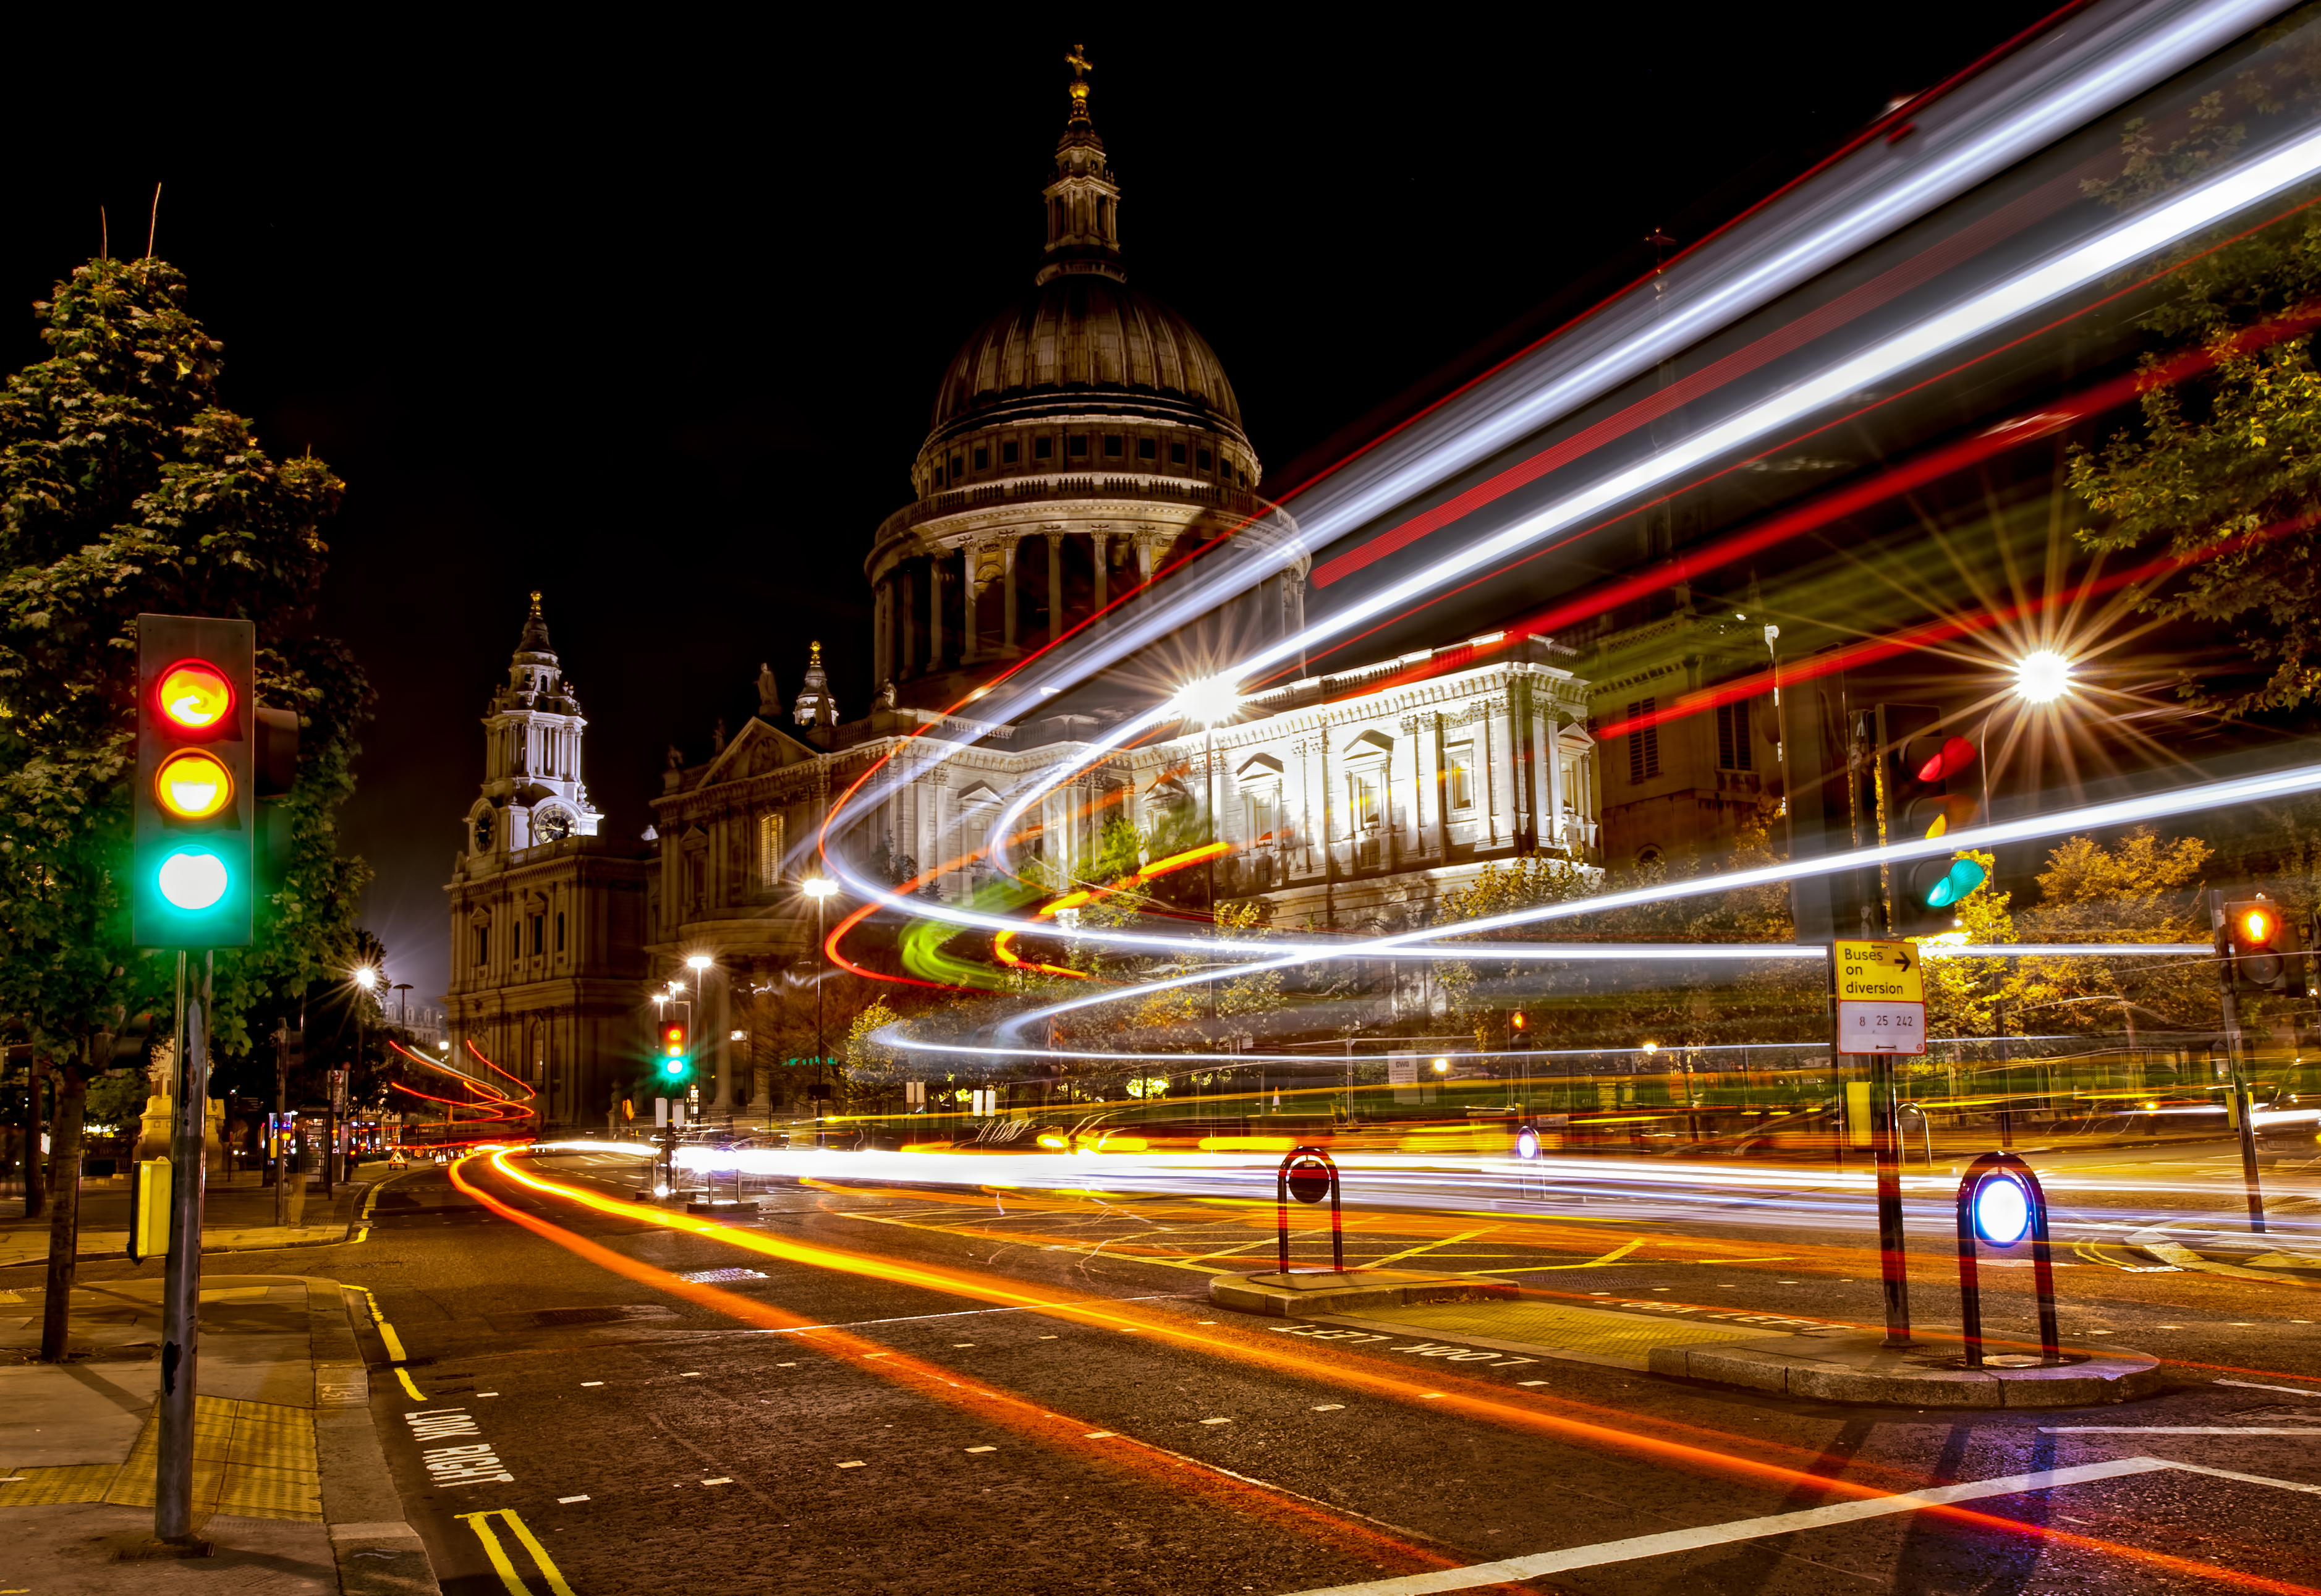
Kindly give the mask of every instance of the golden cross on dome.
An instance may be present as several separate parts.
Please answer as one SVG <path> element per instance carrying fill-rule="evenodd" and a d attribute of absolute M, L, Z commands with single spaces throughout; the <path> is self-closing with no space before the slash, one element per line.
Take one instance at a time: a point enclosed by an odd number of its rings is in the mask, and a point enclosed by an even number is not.
<path fill-rule="evenodd" d="M 811 641 L 810 644 L 811 664 L 818 666 L 820 663 L 820 644 L 818 641 Z"/>
<path fill-rule="evenodd" d="M 1087 74 L 1093 70 L 1092 63 L 1086 58 L 1084 45 L 1076 43 L 1065 59 L 1073 71 L 1073 80 L 1068 89 L 1071 98 L 1073 121 L 1088 121 L 1088 102 L 1090 86 L 1087 81 Z"/>
<path fill-rule="evenodd" d="M 541 607 L 542 595 L 541 590 L 532 590 L 529 595 L 530 602 L 530 617 L 535 619 L 541 618 L 542 613 Z"/>

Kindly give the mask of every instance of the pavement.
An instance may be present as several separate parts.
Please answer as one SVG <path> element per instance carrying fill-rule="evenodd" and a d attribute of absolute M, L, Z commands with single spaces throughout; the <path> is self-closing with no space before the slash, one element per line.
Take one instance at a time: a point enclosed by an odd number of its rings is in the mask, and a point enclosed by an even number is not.
<path fill-rule="evenodd" d="M 382 1165 L 360 1171 L 354 1180 L 336 1182 L 330 1197 L 322 1196 L 317 1178 L 308 1175 L 289 1190 L 291 1225 L 275 1225 L 275 1191 L 247 1172 L 237 1181 L 221 1181 L 214 1174 L 205 1187 L 204 1254 L 323 1245 L 343 1241 L 374 1181 L 387 1172 Z M 132 1194 L 128 1176 L 84 1181 L 80 1190 L 76 1258 L 85 1260 L 126 1255 Z M 5 1201 L 14 1216 L 0 1219 L 0 1270 L 48 1257 L 50 1218 L 24 1219 L 21 1196 Z"/>
<path fill-rule="evenodd" d="M 308 1275 L 205 1273 L 200 1300 L 194 1492 L 196 1535 L 212 1545 L 207 1557 L 151 1557 L 156 1452 L 161 1280 L 157 1276 L 78 1284 L 74 1292 L 68 1361 L 53 1364 L 36 1362 L 44 1292 L 37 1283 L 0 1288 L 0 1588 L 23 1596 L 101 1596 L 218 1591 L 221 1575 L 242 1596 L 434 1596 L 439 1589 L 416 1531 L 406 1521 L 369 1412 L 370 1380 L 354 1330 L 365 1298 L 334 1281 Z"/>

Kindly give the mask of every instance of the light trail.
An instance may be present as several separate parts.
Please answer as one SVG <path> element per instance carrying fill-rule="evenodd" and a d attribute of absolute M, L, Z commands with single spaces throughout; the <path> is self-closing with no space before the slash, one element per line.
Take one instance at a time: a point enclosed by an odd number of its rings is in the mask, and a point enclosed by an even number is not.
<path fill-rule="evenodd" d="M 840 1327 L 817 1323 L 771 1304 L 661 1270 L 509 1205 L 465 1178 L 456 1163 L 447 1172 L 454 1187 L 495 1213 L 605 1271 L 760 1329 L 789 1334 L 868 1374 L 934 1400 L 1080 1461 L 1207 1497 L 1228 1510 L 1255 1513 L 1273 1524 L 1366 1560 L 1386 1555 L 1416 1568 L 1449 1568 L 1455 1560 L 1414 1544 L 1362 1516 L 1106 1429 L 997 1386 L 990 1380 L 964 1381 L 947 1370 Z M 489 1156 L 495 1171 L 516 1183 L 593 1207 L 588 1194 L 517 1172 L 497 1152 Z"/>
<path fill-rule="evenodd" d="M 1546 1397 L 1519 1406 L 1496 1386 L 1445 1372 L 1422 1386 L 1351 1358 L 1325 1362 L 1294 1348 L 1199 1334 L 1199 1327 L 1099 1299 L 1063 1304 L 1040 1300 L 1006 1279 L 795 1243 L 595 1194 L 513 1168 L 505 1151 L 489 1155 L 493 1169 L 511 1181 L 567 1202 L 790 1261 L 901 1284 L 924 1283 L 949 1294 L 1164 1338 L 1171 1344 L 1306 1381 L 1357 1390 L 1410 1406 L 1458 1412 L 1475 1420 L 1602 1453 L 1628 1456 L 1787 1491 L 1805 1489 L 1842 1500 L 1879 1500 L 1910 1493 L 1817 1472 L 1818 1455 L 1807 1449 Z M 887 1364 L 933 1394 L 969 1391 L 947 1372 L 840 1330 L 806 1328 L 807 1322 L 769 1304 L 678 1278 L 515 1208 L 464 1179 L 456 1164 L 450 1171 L 454 1185 L 498 1214 L 611 1271 L 691 1300 L 736 1319 L 828 1338 L 878 1373 Z M 1930 1503 L 1918 1510 L 1969 1526 L 2102 1554 L 2216 1583 L 2312 1596 L 2309 1588 L 1947 1504 Z M 1055 1417 L 1019 1396 L 984 1390 L 971 1395 L 1011 1405 L 1005 1416 L 1025 1428 Z M 1808 1460 L 1806 1469 L 1677 1438 L 1688 1435 L 1723 1443 L 1743 1442 L 1768 1455 Z M 1348 1526 L 1407 1556 L 1436 1560 L 1406 1542 L 1391 1542 L 1365 1526 Z M 1872 1464 L 1878 1473 L 1923 1490 L 1930 1482 L 1889 1464 Z M 1062 1431 L 1042 1430 L 1043 1439 L 1069 1444 Z"/>
<path fill-rule="evenodd" d="M 2321 763 L 2280 771 L 2092 805 L 2056 814 L 1966 828 L 1940 837 L 1907 839 L 1865 849 L 1676 881 L 1506 912 L 1460 923 L 1455 934 L 1463 935 L 1747 887 L 1786 883 L 1797 879 L 1999 846 L 2086 829 L 2098 829 L 2321 789 Z M 1017 1036 L 1024 1026 L 1088 1008 L 1208 981 L 1213 971 L 1124 986 L 1033 1009 L 1003 1022 L 997 1030 L 1003 1037 Z M 1332 958 L 1387 957 L 1390 950 L 1422 945 L 1436 947 L 1440 957 L 1497 957 L 1497 944 L 1429 943 L 1439 932 L 1431 927 L 1356 943 L 1333 950 Z M 1238 965 L 1237 975 L 1307 962 L 1303 954 Z M 878 1034 L 880 1040 L 900 1047 L 910 1044 L 889 1026 Z"/>
<path fill-rule="evenodd" d="M 2308 132 L 2098 232 L 2089 240 L 1893 334 L 1631 465 L 1440 556 L 1426 570 L 1370 593 L 1323 620 L 1241 661 L 1230 674 L 1245 680 L 1377 616 L 1401 608 L 1424 593 L 1571 529 L 1592 515 L 1690 470 L 1974 339 L 2305 180 L 2321 169 L 2321 132 Z M 909 913 L 965 924 L 984 924 L 946 906 L 901 898 L 825 853 L 825 860 L 857 895 Z M 1081 769 L 1176 717 L 1166 703 L 1124 721 L 1075 756 L 1071 768 Z M 1029 811 L 1071 772 L 1066 769 L 1012 799 L 995 823 L 993 857 L 1005 869 L 1005 841 Z M 1151 934 L 1097 931 L 1089 939 L 1130 947 L 1201 946 L 1206 938 L 1154 938 Z"/>

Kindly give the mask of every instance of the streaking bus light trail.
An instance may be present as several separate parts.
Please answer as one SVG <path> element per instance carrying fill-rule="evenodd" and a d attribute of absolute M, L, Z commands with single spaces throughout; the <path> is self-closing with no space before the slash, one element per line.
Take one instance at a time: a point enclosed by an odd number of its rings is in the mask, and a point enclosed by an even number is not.
<path fill-rule="evenodd" d="M 1751 442 L 2005 324 L 2321 172 L 2321 132 L 2311 132 L 2112 226 L 2090 240 L 1895 334 L 1631 466 L 1440 557 L 1424 571 L 1385 588 L 1239 662 L 1223 679 L 1242 681 L 1327 639 L 1580 522 L 1660 483 L 1745 447 Z M 969 925 L 946 906 L 907 902 L 836 860 L 830 862 L 852 891 L 899 908 Z M 1079 762 L 1118 747 L 1175 718 L 1176 708 L 1164 701 L 1094 741 Z M 1053 784 L 1018 795 L 1003 811 L 993 831 L 1004 839 Z M 1098 931 L 1094 936 L 1125 945 L 1166 946 L 1133 934 Z"/>

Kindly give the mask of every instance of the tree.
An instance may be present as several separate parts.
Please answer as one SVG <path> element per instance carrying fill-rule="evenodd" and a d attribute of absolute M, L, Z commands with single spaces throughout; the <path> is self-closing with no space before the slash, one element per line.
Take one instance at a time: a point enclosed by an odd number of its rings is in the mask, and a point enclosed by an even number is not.
<path fill-rule="evenodd" d="M 0 393 L 0 1005 L 59 1067 L 52 1167 L 57 1172 L 43 1357 L 62 1357 L 77 1218 L 77 1179 L 86 1081 L 109 1059 L 113 1033 L 129 1011 L 168 1007 L 175 961 L 131 946 L 125 883 L 134 759 L 136 616 L 144 611 L 247 617 L 259 626 L 260 694 L 301 716 L 302 744 L 296 787 L 279 811 L 291 828 L 291 867 L 258 902 L 254 947 L 219 954 L 209 1030 L 214 1046 L 240 1047 L 251 1003 L 345 962 L 364 866 L 337 854 L 332 816 L 350 787 L 355 729 L 369 710 L 369 692 L 351 658 L 335 642 L 298 636 L 316 597 L 328 551 L 318 528 L 336 508 L 343 487 L 321 461 L 268 457 L 249 422 L 217 404 L 222 348 L 190 314 L 185 278 L 164 260 L 97 259 L 77 269 L 38 310 L 49 357 L 12 375 Z"/>
<path fill-rule="evenodd" d="M 2144 355 L 2140 431 L 2120 431 L 2097 451 L 2073 451 L 2069 484 L 2101 519 L 2077 530 L 2088 548 L 2168 556 L 2177 569 L 2147 585 L 2146 612 L 2228 627 L 2261 669 L 2235 678 L 2181 680 L 2181 696 L 2202 707 L 2235 713 L 2294 707 L 2321 696 L 2321 372 L 2316 372 L 2309 330 L 2321 316 L 2321 211 L 2309 211 L 2209 254 L 2216 239 L 2193 239 L 2180 250 L 2167 298 L 2143 317 L 2159 346 Z M 2184 132 L 2163 145 L 2142 118 L 2125 125 L 2121 174 L 2085 185 L 2102 202 L 2130 210 L 2225 165 L 2248 139 L 2250 120 L 2309 115 L 2316 47 L 2307 41 L 2195 106 Z"/>
<path fill-rule="evenodd" d="M 2209 941 L 2212 930 L 2199 903 L 2203 875 L 2214 852 L 2207 842 L 2189 836 L 2165 843 L 2148 827 L 2137 827 L 2111 848 L 2086 836 L 2073 836 L 2052 849 L 2037 880 L 2041 901 L 2016 917 L 2016 929 L 2025 941 L 2059 944 Z M 2132 1035 L 2141 1024 L 2182 1029 L 2210 1029 L 2216 1015 L 2215 966 L 2207 959 L 2084 956 L 2022 960 L 2008 993 L 2026 1029 L 2087 1033 L 2125 1028 Z"/>

